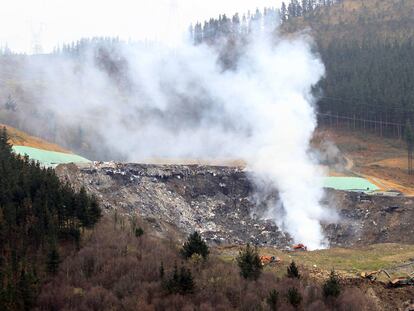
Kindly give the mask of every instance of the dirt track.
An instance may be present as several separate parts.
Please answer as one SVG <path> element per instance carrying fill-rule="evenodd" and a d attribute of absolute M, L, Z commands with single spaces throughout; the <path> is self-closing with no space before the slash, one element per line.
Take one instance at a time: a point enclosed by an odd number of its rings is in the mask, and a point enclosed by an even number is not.
<path fill-rule="evenodd" d="M 331 170 L 331 175 L 350 176 L 357 175 L 366 178 L 377 185 L 382 190 L 398 190 L 408 196 L 414 196 L 414 177 L 407 174 L 406 146 L 403 141 L 394 139 L 385 138 L 370 134 L 365 134 L 358 132 L 336 129 L 335 131 L 323 129 L 318 131 L 315 135 L 313 144 L 317 147 L 325 141 L 333 142 L 339 149 L 343 157 L 347 160 L 340 170 Z"/>

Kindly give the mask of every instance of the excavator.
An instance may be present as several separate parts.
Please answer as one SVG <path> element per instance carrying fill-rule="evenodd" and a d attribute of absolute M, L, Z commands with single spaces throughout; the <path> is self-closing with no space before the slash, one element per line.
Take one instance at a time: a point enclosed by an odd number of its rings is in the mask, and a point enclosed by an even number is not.
<path fill-rule="evenodd" d="M 361 272 L 361 275 L 360 273 L 361 278 L 367 279 L 371 281 L 375 281 L 380 274 L 383 273 L 390 279 L 391 279 L 391 277 L 389 273 L 385 270 L 382 269 L 380 270 L 365 272 Z"/>
<path fill-rule="evenodd" d="M 383 273 L 388 277 L 389 281 L 388 286 L 391 287 L 413 286 L 414 286 L 414 272 L 411 273 L 406 276 L 393 279 L 391 277 L 389 273 L 385 270 L 381 269 L 381 270 L 372 271 L 368 272 L 363 272 L 359 275 L 363 278 L 371 281 L 375 281 L 379 275 L 379 274 Z"/>

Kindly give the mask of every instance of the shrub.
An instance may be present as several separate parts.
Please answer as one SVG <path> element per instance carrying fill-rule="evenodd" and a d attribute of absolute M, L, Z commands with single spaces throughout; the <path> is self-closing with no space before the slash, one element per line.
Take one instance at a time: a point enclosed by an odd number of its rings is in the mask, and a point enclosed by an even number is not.
<path fill-rule="evenodd" d="M 295 308 L 298 308 L 302 301 L 302 296 L 298 290 L 294 287 L 290 288 L 289 289 L 287 295 L 287 299 L 290 304 Z"/>
<path fill-rule="evenodd" d="M 295 278 L 299 279 L 300 278 L 300 274 L 297 266 L 295 262 L 293 260 L 292 262 L 287 269 L 287 276 L 290 278 Z"/>
<path fill-rule="evenodd" d="M 240 251 L 239 255 L 237 258 L 237 262 L 240 269 L 240 273 L 242 277 L 246 279 L 257 280 L 260 276 L 263 267 L 257 249 L 250 246 L 248 243 L 244 250 Z"/>
<path fill-rule="evenodd" d="M 192 254 L 197 254 L 201 255 L 205 260 L 209 254 L 209 249 L 206 243 L 202 238 L 200 234 L 196 231 L 194 233 L 189 236 L 186 242 L 185 242 L 181 251 L 182 256 L 187 259 L 192 257 L 194 255 Z"/>
<path fill-rule="evenodd" d="M 140 237 L 144 234 L 144 230 L 140 227 L 136 227 L 138 228 L 135 228 L 135 232 L 134 232 L 136 237 Z"/>
<path fill-rule="evenodd" d="M 329 279 L 324 283 L 323 288 L 323 294 L 325 298 L 333 297 L 336 298 L 340 295 L 341 290 L 338 277 L 336 274 L 334 270 L 332 270 Z"/>
<path fill-rule="evenodd" d="M 279 295 L 278 291 L 274 289 L 275 290 L 270 291 L 266 300 L 267 303 L 271 311 L 276 311 L 279 299 Z"/>

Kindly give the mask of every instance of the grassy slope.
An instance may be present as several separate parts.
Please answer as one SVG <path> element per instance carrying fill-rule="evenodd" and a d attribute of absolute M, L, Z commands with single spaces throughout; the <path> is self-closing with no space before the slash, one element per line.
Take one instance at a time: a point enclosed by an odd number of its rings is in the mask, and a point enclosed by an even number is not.
<path fill-rule="evenodd" d="M 330 270 L 334 269 L 341 275 L 347 277 L 358 277 L 361 271 L 372 271 L 381 269 L 385 269 L 390 273 L 392 277 L 397 277 L 405 274 L 413 269 L 414 265 L 414 245 L 386 244 L 379 244 L 360 249 L 351 249 L 337 248 L 324 250 L 305 252 L 286 252 L 272 248 L 260 248 L 261 255 L 270 255 L 279 257 L 282 261 L 281 263 L 266 267 L 265 270 L 270 270 L 280 276 L 284 275 L 289 264 L 293 260 L 300 265 L 305 266 L 312 276 L 324 278 L 328 275 Z M 239 247 L 218 248 L 222 258 L 226 261 L 232 261 L 238 255 Z M 387 281 L 382 276 L 382 280 Z M 406 264 L 413 262 L 412 264 Z"/>

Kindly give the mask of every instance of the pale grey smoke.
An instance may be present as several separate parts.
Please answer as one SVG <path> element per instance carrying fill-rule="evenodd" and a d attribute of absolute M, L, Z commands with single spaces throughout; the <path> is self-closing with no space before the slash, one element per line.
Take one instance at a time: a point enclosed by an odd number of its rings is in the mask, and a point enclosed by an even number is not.
<path fill-rule="evenodd" d="M 224 70 L 218 59 L 217 49 L 184 43 L 172 49 L 159 44 L 126 46 L 111 56 L 113 61 L 123 60 L 122 76 L 127 78 L 120 81 L 95 64 L 93 49 L 80 61 L 62 57 L 41 65 L 44 84 L 41 104 L 47 109 L 52 111 L 63 124 L 74 125 L 80 124 L 99 132 L 107 145 L 127 156 L 129 161 L 139 162 L 149 158 L 243 159 L 259 180 L 265 180 L 278 189 L 281 201 L 279 205 L 283 210 L 283 218 L 275 213 L 274 218 L 292 235 L 296 242 L 306 243 L 310 248 L 320 248 L 326 245 L 320 223 L 332 215 L 319 204 L 323 195 L 321 178 L 322 174 L 309 155 L 309 143 L 316 126 L 316 120 L 311 89 L 324 74 L 324 67 L 319 58 L 311 52 L 311 41 L 306 36 L 284 39 L 261 32 L 252 35 L 232 70 Z"/>

